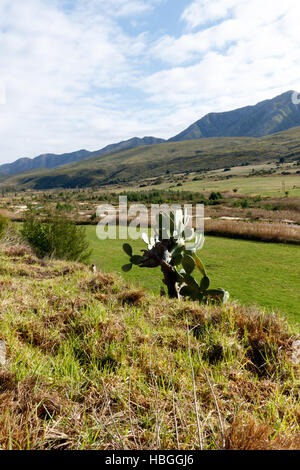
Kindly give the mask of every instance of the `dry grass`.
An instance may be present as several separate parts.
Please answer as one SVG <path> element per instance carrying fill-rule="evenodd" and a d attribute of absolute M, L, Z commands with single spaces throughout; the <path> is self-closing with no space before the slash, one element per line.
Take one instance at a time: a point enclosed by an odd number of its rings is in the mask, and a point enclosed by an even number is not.
<path fill-rule="evenodd" d="M 291 243 L 300 243 L 300 228 L 283 224 L 274 224 L 254 223 L 238 221 L 222 220 L 205 220 L 205 233 L 212 235 L 218 235 L 227 236 L 233 238 L 241 238 L 251 240 L 259 240 L 268 242 Z"/>
<path fill-rule="evenodd" d="M 229 217 L 236 217 L 254 220 L 258 220 L 262 221 L 280 223 L 285 220 L 293 221 L 296 224 L 300 224 L 300 211 L 292 210 L 269 210 L 261 208 L 252 207 L 248 208 L 234 207 L 229 207 L 221 205 L 222 206 L 205 206 L 205 217 L 219 218 L 224 216 Z"/>
<path fill-rule="evenodd" d="M 226 450 L 291 450 L 300 448 L 300 433 L 298 433 L 293 436 L 288 437 L 280 434 L 278 434 L 272 439 L 273 430 L 268 423 L 257 423 L 253 418 L 249 417 L 248 423 L 240 418 L 236 418 L 230 427 L 228 428 L 226 436 Z"/>
<path fill-rule="evenodd" d="M 200 445 L 205 449 L 298 449 L 300 420 L 298 366 L 292 362 L 293 346 L 298 336 L 282 318 L 235 304 L 224 307 L 210 306 L 155 297 L 133 288 L 114 276 L 102 273 L 94 274 L 85 266 L 45 260 L 42 267 L 39 263 L 26 265 L 26 259 L 31 255 L 25 251 L 3 248 L 0 252 L 1 287 L 0 296 L 0 339 L 6 343 L 7 363 L 0 367 L 0 444 L 2 449 L 199 449 Z M 27 265 L 30 272 L 25 277 L 17 273 Z"/>

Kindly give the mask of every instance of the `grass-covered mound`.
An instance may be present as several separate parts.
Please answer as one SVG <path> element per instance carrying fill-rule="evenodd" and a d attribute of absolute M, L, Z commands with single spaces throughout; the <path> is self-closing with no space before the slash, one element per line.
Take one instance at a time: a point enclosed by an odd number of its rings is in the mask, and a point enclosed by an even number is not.
<path fill-rule="evenodd" d="M 6 363 L 0 366 L 0 444 L 2 449 L 153 449 L 217 449 L 296 449 L 300 445 L 299 425 L 300 419 L 298 371 L 292 349 L 297 333 L 281 318 L 232 304 L 225 307 L 209 306 L 158 298 L 134 288 L 112 274 L 94 273 L 83 265 L 50 260 L 39 260 L 25 247 L 2 246 L 0 252 L 0 338 L 6 346 Z"/>

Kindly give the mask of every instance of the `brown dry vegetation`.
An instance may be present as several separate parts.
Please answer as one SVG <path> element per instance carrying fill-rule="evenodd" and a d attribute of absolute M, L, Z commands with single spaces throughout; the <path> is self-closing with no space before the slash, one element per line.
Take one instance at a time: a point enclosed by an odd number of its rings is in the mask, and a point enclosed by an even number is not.
<path fill-rule="evenodd" d="M 270 224 L 245 222 L 241 221 L 227 220 L 205 220 L 205 234 L 227 236 L 231 238 L 238 238 L 268 242 L 291 243 L 295 243 L 300 244 L 300 227 L 292 226 L 285 224 L 278 224 L 274 223 Z"/>
<path fill-rule="evenodd" d="M 269 210 L 261 208 L 257 208 L 253 207 L 244 209 L 240 207 L 214 206 L 206 206 L 205 209 L 205 217 L 219 218 L 224 216 L 229 217 L 238 217 L 242 219 L 247 219 L 255 221 L 261 221 L 270 222 L 281 223 L 286 220 L 293 222 L 296 224 L 300 224 L 300 211 L 292 210 Z"/>
<path fill-rule="evenodd" d="M 0 255 L 0 339 L 6 344 L 7 360 L 5 365 L 0 365 L 0 444 L 3 449 L 199 449 L 202 445 L 204 449 L 300 449 L 299 370 L 291 359 L 297 332 L 281 317 L 233 304 L 222 307 L 158 298 L 132 287 L 111 274 L 93 273 L 85 266 L 57 261 L 38 261 L 26 247 L 1 246 Z M 197 412 L 200 424 L 201 442 L 197 428 Z M 198 400 L 195 408 L 194 391 Z"/>

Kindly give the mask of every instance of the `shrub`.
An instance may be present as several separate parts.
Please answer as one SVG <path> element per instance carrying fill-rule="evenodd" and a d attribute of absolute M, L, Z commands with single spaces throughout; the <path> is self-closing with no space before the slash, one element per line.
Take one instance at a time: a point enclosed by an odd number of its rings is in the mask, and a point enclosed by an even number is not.
<path fill-rule="evenodd" d="M 62 211 L 71 212 L 73 210 L 73 206 L 70 204 L 66 204 L 68 203 L 63 204 L 59 202 L 57 202 L 56 207 L 56 208 L 58 211 Z"/>
<path fill-rule="evenodd" d="M 222 199 L 222 196 L 220 192 L 211 192 L 210 197 L 209 195 L 209 200 L 212 201 L 218 200 Z"/>
<path fill-rule="evenodd" d="M 246 198 L 242 200 L 241 205 L 242 208 L 247 208 L 249 207 L 249 203 L 248 198 L 247 200 Z"/>
<path fill-rule="evenodd" d="M 77 226 L 71 221 L 66 218 L 61 214 L 56 214 L 43 221 L 37 218 L 36 214 L 29 210 L 25 218 L 21 232 L 22 237 L 28 242 L 39 257 L 52 256 L 60 259 L 64 259 L 72 261 L 87 262 L 90 256 L 89 245 L 87 241 L 84 227 Z"/>

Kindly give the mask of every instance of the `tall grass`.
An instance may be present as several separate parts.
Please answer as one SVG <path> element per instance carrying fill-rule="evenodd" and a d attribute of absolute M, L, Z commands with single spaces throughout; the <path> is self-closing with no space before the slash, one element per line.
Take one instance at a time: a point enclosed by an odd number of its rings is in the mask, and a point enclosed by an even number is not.
<path fill-rule="evenodd" d="M 300 244 L 300 227 L 292 226 L 285 224 L 274 224 L 276 223 L 269 224 L 227 220 L 205 220 L 205 231 L 207 234 L 214 235 L 227 236 L 231 238 L 240 238 L 249 240 L 266 241 L 264 242 L 293 243 Z"/>

